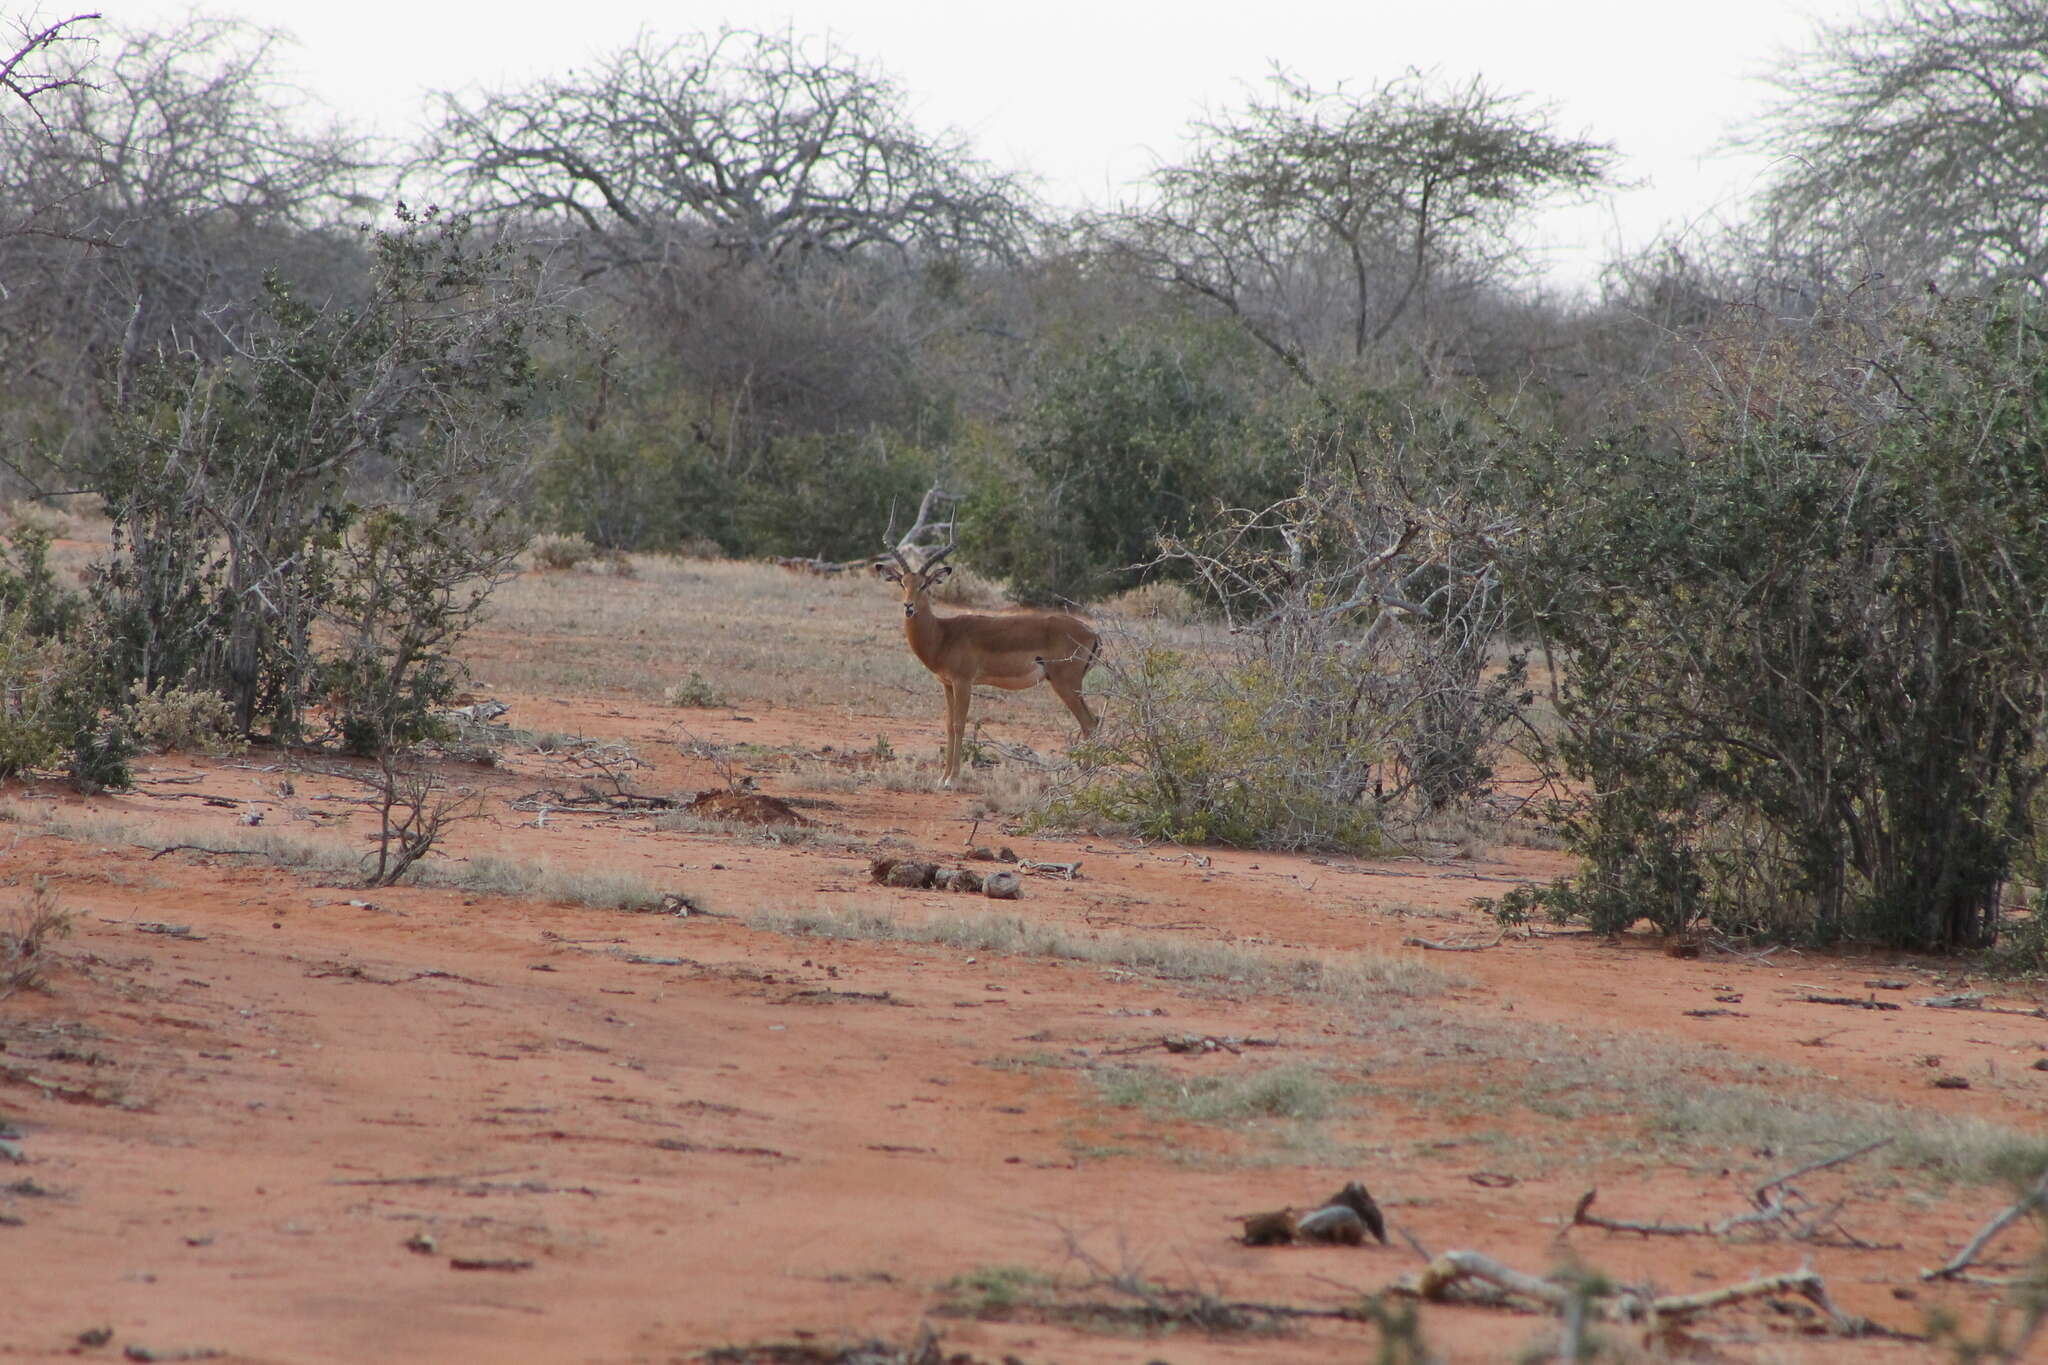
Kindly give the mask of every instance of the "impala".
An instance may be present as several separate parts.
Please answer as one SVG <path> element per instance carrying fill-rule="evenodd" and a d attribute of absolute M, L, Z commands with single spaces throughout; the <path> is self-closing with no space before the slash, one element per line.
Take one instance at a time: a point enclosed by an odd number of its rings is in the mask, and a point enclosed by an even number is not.
<path fill-rule="evenodd" d="M 957 779 L 973 686 L 980 684 L 1020 691 L 1045 680 L 1078 721 L 1084 740 L 1096 729 L 1097 719 L 1082 697 L 1082 681 L 1100 651 L 1099 636 L 1086 623 L 1071 615 L 1051 611 L 937 616 L 930 603 L 929 591 L 953 570 L 940 562 L 956 547 L 948 545 L 926 560 L 921 570 L 913 568 L 898 549 L 889 551 L 894 564 L 877 559 L 872 566 L 877 574 L 901 587 L 906 637 L 915 656 L 941 680 L 945 692 L 947 729 L 942 786 L 951 787 Z"/>

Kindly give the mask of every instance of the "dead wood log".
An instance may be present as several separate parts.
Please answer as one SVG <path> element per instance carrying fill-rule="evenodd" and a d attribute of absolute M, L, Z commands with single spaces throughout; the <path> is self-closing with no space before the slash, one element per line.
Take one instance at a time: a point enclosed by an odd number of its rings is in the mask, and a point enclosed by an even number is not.
<path fill-rule="evenodd" d="M 1834 1306 L 1818 1273 L 1809 1268 L 1761 1277 L 1694 1294 L 1655 1296 L 1644 1290 L 1624 1287 L 1601 1294 L 1589 1294 L 1585 1288 L 1520 1272 L 1478 1252 L 1455 1250 L 1438 1255 L 1420 1272 L 1401 1278 L 1388 1292 L 1433 1301 L 1445 1301 L 1453 1290 L 1476 1283 L 1484 1287 L 1480 1299 L 1504 1304 L 1518 1298 L 1560 1315 L 1574 1311 L 1577 1305 L 1606 1320 L 1656 1325 L 1678 1321 L 1740 1301 L 1791 1293 L 1807 1298 L 1825 1313 L 1839 1333 L 1861 1336 L 1874 1330 L 1869 1321 L 1844 1314 Z"/>
<path fill-rule="evenodd" d="M 1805 1242 L 1816 1241 L 1831 1228 L 1848 1244 L 1865 1250 L 1872 1247 L 1841 1228 L 1834 1218 L 1842 1208 L 1840 1201 L 1822 1208 L 1789 1183 L 1801 1176 L 1847 1163 L 1887 1145 L 1892 1139 L 1884 1138 L 1843 1153 L 1810 1162 L 1760 1183 L 1750 1194 L 1754 1209 L 1695 1224 L 1670 1224 L 1605 1218 L 1590 1212 L 1598 1191 L 1590 1188 L 1577 1203 L 1566 1229 L 1583 1226 L 1647 1236 L 1724 1236 L 1746 1227 L 1776 1227 L 1791 1240 Z"/>
<path fill-rule="evenodd" d="M 1508 935 L 1504 929 L 1490 941 L 1478 942 L 1470 940 L 1451 941 L 1447 940 L 1435 940 L 1419 937 L 1407 937 L 1402 940 L 1403 946 L 1414 946 L 1430 950 L 1447 951 L 1482 951 L 1499 946 Z"/>
<path fill-rule="evenodd" d="M 2044 1172 L 2029 1191 L 2020 1199 L 1990 1219 L 1949 1262 L 1934 1270 L 1923 1270 L 1920 1277 L 1924 1281 L 1957 1279 L 1972 1264 L 1990 1242 L 2014 1222 L 2036 1208 L 2048 1208 L 2048 1172 Z"/>
<path fill-rule="evenodd" d="M 1869 998 L 1831 996 L 1809 993 L 1797 998 L 1798 1002 L 1860 1008 L 1879 1011 L 1892 1011 L 1899 1010 L 1903 1007 L 1896 1003 L 1877 1000 L 1873 997 Z"/>

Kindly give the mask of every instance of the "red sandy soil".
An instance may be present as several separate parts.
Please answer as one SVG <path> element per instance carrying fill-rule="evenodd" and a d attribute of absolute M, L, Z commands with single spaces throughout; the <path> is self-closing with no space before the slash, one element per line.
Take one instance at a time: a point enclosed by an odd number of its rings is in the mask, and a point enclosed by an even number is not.
<path fill-rule="evenodd" d="M 31 817 L 46 806 L 110 816 L 192 845 L 259 809 L 270 828 L 361 837 L 371 816 L 303 774 L 285 796 L 274 756 L 151 759 L 135 792 L 81 800 L 50 789 L 19 791 L 3 871 L 15 889 L 41 874 L 78 921 L 43 989 L 0 1001 L 0 1114 L 24 1160 L 0 1172 L 0 1358 L 214 1350 L 235 1361 L 675 1361 L 733 1343 L 912 1341 L 926 1326 L 974 1362 L 1353 1361 L 1378 1351 L 1372 1326 L 1310 1320 L 1280 1336 L 1087 1331 L 1024 1312 L 1005 1322 L 946 1314 L 946 1281 L 987 1267 L 1027 1266 L 1076 1284 L 1121 1271 L 1234 1300 L 1328 1308 L 1355 1302 L 1421 1265 L 1411 1247 L 1249 1248 L 1235 1241 L 1240 1217 L 1365 1182 L 1397 1226 L 1433 1252 L 1466 1247 L 1540 1274 L 1572 1257 L 1613 1277 L 1683 1293 L 1811 1263 L 1843 1310 L 1913 1333 L 1937 1303 L 1981 1323 L 1991 1291 L 1920 1283 L 2012 1195 L 2000 1186 L 1931 1184 L 1870 1157 L 1801 1182 L 1874 1250 L 1765 1240 L 1559 1231 L 1587 1187 L 1608 1217 L 1692 1223 L 1740 1211 L 1758 1179 L 1806 1159 L 1743 1147 L 1696 1161 L 1616 1140 L 1626 1115 L 1566 1123 L 1510 1104 L 1476 1118 L 1433 1114 L 1431 1097 L 1490 1079 L 1450 1041 L 1243 988 L 1182 986 L 1099 966 L 900 944 L 794 938 L 746 926 L 750 912 L 860 905 L 909 916 L 1004 909 L 1087 933 L 1196 937 L 1307 956 L 1354 950 L 1416 956 L 1465 980 L 1426 1007 L 1511 1039 L 1531 1025 L 1696 1045 L 1703 1085 L 1795 1066 L 1794 1093 L 1877 1100 L 2041 1134 L 2048 1109 L 2048 1024 L 2037 1017 L 1919 1008 L 1911 1000 L 1960 987 L 1938 962 L 1790 954 L 1667 956 L 1653 938 L 1547 934 L 1476 952 L 1430 952 L 1402 940 L 1487 937 L 1470 899 L 1564 870 L 1560 855 L 1501 845 L 1477 859 L 1363 861 L 1015 836 L 975 817 L 971 793 L 814 792 L 811 837 L 785 846 L 725 833 L 658 831 L 646 816 L 517 811 L 509 800 L 560 777 L 530 752 L 462 777 L 487 786 L 487 818 L 458 828 L 451 851 L 639 873 L 711 913 L 648 916 L 451 890 L 349 888 L 227 854 L 49 837 Z M 1105 1105 L 1087 1068 L 1137 1062 L 1193 1076 L 1304 1062 L 1371 1084 L 1374 1097 L 1325 1123 L 1329 1136 L 1366 1154 L 1342 1166 L 1291 1165 L 1250 1134 Z M 1759 1303 L 1702 1318 L 1676 1356 L 1743 1362 L 1942 1359 L 1933 1344 L 1816 1335 L 1807 1319 Z M 512 697 L 514 723 L 628 741 L 653 765 L 632 775 L 638 790 L 691 795 L 714 777 L 670 742 L 673 711 L 630 702 Z M 870 885 L 868 852 L 957 856 L 968 833 L 1031 858 L 1083 864 L 1077 881 L 1032 874 L 1013 905 Z M 1490 1308 L 1425 1305 L 1421 1330 L 1442 1359 L 1506 1360 L 1550 1331 L 1547 1319 Z M 691 712 L 698 738 L 817 749 L 873 732 L 840 712 Z M 1179 1056 L 1139 1050 L 1168 1034 L 1273 1039 L 1279 1047 Z M 1905 1001 L 1884 1012 L 1803 1003 L 1808 993 Z M 1515 1065 L 1540 1068 L 1561 1035 L 1542 1030 Z M 760 789 L 802 801 L 808 794 L 762 762 Z M 2026 1008 L 2040 1001 L 1992 985 L 1993 1001 Z"/>

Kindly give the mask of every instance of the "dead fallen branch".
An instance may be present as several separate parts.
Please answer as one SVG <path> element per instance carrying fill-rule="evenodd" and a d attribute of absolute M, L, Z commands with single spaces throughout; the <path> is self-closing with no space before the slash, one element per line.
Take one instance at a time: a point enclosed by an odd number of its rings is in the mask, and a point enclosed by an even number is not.
<path fill-rule="evenodd" d="M 472 1173 L 373 1178 L 330 1179 L 327 1184 L 337 1186 L 361 1187 L 459 1185 L 487 1180 L 493 1177 L 534 1169 L 530 1166 L 503 1167 Z"/>
<path fill-rule="evenodd" d="M 1983 992 L 1962 992 L 1954 994 L 1918 998 L 1914 1003 L 1923 1007 L 1943 1009 L 1960 1009 L 2033 1018 L 2048 1019 L 2048 1007 L 2019 1008 L 1986 1004 Z"/>
<path fill-rule="evenodd" d="M 1797 998 L 1800 1003 L 1809 1003 L 1858 1008 L 1881 1011 L 1895 1011 L 1903 1008 L 1895 1002 L 1879 1001 L 1873 997 L 1865 998 L 1821 995 L 1810 993 Z"/>
<path fill-rule="evenodd" d="M 218 855 L 233 855 L 262 857 L 268 855 L 266 850 L 256 849 L 238 849 L 220 848 L 196 844 L 181 843 L 164 847 L 152 854 L 149 860 L 153 861 L 175 851 L 195 851 Z"/>
<path fill-rule="evenodd" d="M 1162 1036 L 1158 1039 L 1122 1047 L 1102 1049 L 1102 1055 L 1127 1055 L 1159 1048 L 1175 1054 L 1203 1054 L 1222 1051 L 1240 1055 L 1245 1048 L 1272 1048 L 1280 1046 L 1278 1039 L 1247 1037 L 1185 1034 Z"/>
<path fill-rule="evenodd" d="M 1508 936 L 1504 929 L 1489 941 L 1459 940 L 1434 940 L 1418 937 L 1407 937 L 1402 940 L 1403 946 L 1411 946 L 1440 951 L 1482 951 L 1499 946 Z"/>
<path fill-rule="evenodd" d="M 1958 1279 L 1993 1240 L 2014 1222 L 2035 1209 L 2048 1209 L 2048 1170 L 2044 1172 L 2024 1196 L 1989 1220 L 1951 1260 L 1939 1268 L 1920 1272 L 1923 1281 Z"/>
<path fill-rule="evenodd" d="M 1842 1313 L 1830 1300 L 1820 1275 L 1808 1268 L 1753 1279 L 1694 1294 L 1658 1296 L 1634 1287 L 1617 1287 L 1595 1292 L 1590 1286 L 1541 1278 L 1516 1270 L 1475 1251 L 1451 1250 L 1436 1257 L 1421 1271 L 1402 1278 L 1387 1292 L 1434 1302 L 1465 1299 L 1511 1306 L 1516 1300 L 1562 1316 L 1582 1311 L 1609 1321 L 1641 1323 L 1656 1327 L 1746 1300 L 1796 1294 L 1817 1305 L 1840 1335 L 1893 1334 L 1863 1319 Z"/>
<path fill-rule="evenodd" d="M 1590 1212 L 1598 1191 L 1590 1188 L 1577 1202 L 1567 1228 L 1588 1227 L 1643 1236 L 1692 1236 L 1723 1237 L 1744 1229 L 1757 1229 L 1803 1243 L 1831 1243 L 1862 1249 L 1879 1249 L 1848 1232 L 1837 1220 L 1842 1203 L 1823 1205 L 1811 1199 L 1790 1183 L 1799 1177 L 1846 1163 L 1887 1145 L 1892 1139 L 1884 1138 L 1843 1153 L 1813 1161 L 1761 1183 L 1750 1195 L 1754 1208 L 1716 1220 L 1694 1224 L 1672 1224 L 1607 1218 Z"/>

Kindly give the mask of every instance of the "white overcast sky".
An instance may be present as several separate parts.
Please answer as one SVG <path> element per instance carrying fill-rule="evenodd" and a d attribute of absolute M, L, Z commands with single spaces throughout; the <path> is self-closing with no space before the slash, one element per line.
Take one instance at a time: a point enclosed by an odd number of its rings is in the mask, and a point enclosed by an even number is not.
<path fill-rule="evenodd" d="M 924 127 L 958 129 L 994 164 L 1035 173 L 1048 199 L 1071 206 L 1108 201 L 1180 148 L 1191 116 L 1236 101 L 1277 62 L 1314 85 L 1365 88 L 1414 66 L 1459 82 L 1472 76 L 1555 105 L 1559 130 L 1615 142 L 1624 178 L 1644 184 L 1587 209 L 1545 215 L 1530 232 L 1544 277 L 1565 288 L 1587 280 L 1619 246 L 1638 246 L 1661 228 L 1735 215 L 1765 167 L 1726 148 L 1727 137 L 1767 102 L 1760 76 L 1781 53 L 1803 49 L 1816 19 L 1839 20 L 1869 6 L 1853 0 L 1722 0 L 1702 5 L 1658 0 L 1183 0 L 1173 4 L 1062 0 L 1015 4 L 873 0 L 701 0 L 695 3 L 617 0 L 223 0 L 198 12 L 237 16 L 293 33 L 300 46 L 286 54 L 302 87 L 356 125 L 403 137 L 418 127 L 425 90 L 499 87 L 566 70 L 628 43 L 638 34 L 789 25 L 874 61 L 899 81 Z M 112 23 L 162 27 L 195 11 L 189 0 L 110 0 L 98 7 Z M 31 0 L 43 17 L 88 9 Z M 0 15 L 31 8 L 0 0 Z"/>

